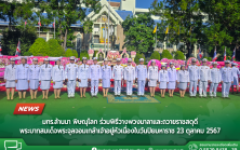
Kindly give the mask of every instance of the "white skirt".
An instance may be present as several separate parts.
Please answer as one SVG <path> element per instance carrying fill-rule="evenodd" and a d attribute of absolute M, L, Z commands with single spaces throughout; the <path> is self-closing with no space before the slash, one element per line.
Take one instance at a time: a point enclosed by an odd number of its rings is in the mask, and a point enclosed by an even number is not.
<path fill-rule="evenodd" d="M 187 88 L 187 84 L 189 83 L 185 82 L 179 82 L 178 87 L 180 90 L 186 90 Z"/>
<path fill-rule="evenodd" d="M 41 88 L 43 90 L 49 90 L 50 88 L 51 81 L 49 80 L 45 81 L 41 81 L 40 89 Z"/>
<path fill-rule="evenodd" d="M 168 84 L 168 89 L 171 89 L 169 90 L 175 89 L 176 85 L 176 82 L 174 81 L 170 81 Z"/>
<path fill-rule="evenodd" d="M 157 85 L 157 80 L 149 80 L 148 85 L 150 87 L 156 87 Z"/>
<path fill-rule="evenodd" d="M 12 88 L 16 87 L 16 85 L 15 80 L 7 80 L 5 86 L 7 88 Z"/>
<path fill-rule="evenodd" d="M 29 87 L 31 90 L 34 90 L 38 89 L 39 85 L 39 80 L 30 80 Z"/>
<path fill-rule="evenodd" d="M 78 83 L 78 86 L 82 88 L 84 88 L 88 87 L 88 79 L 81 79 L 81 82 Z"/>
<path fill-rule="evenodd" d="M 167 87 L 167 82 L 163 81 L 160 81 L 160 83 L 159 88 L 162 89 L 166 89 Z"/>
<path fill-rule="evenodd" d="M 53 86 L 54 89 L 59 89 L 63 87 L 63 81 L 56 81 L 54 85 Z"/>
<path fill-rule="evenodd" d="M 231 85 L 238 85 L 239 84 L 238 77 L 234 77 L 233 80 L 233 84 Z"/>
<path fill-rule="evenodd" d="M 28 80 L 18 80 L 17 84 L 16 85 L 16 89 L 19 90 L 27 90 L 28 88 Z"/>
<path fill-rule="evenodd" d="M 102 82 L 102 87 L 105 88 L 110 88 L 110 80 L 108 79 L 103 79 Z"/>

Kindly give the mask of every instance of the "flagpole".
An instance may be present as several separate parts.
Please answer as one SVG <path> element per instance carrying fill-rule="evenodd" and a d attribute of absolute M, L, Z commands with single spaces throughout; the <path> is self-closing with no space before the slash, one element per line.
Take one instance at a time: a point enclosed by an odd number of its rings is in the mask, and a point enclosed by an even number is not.
<path fill-rule="evenodd" d="M 158 28 L 157 26 L 156 33 L 156 47 L 155 47 L 157 50 L 157 32 Z"/>
<path fill-rule="evenodd" d="M 110 0 L 109 0 L 108 5 L 108 46 L 107 51 L 109 51 L 109 17 L 110 13 L 109 15 L 110 12 L 109 8 L 110 10 Z"/>
<path fill-rule="evenodd" d="M 55 38 L 55 23 L 56 25 L 55 20 L 55 16 L 54 19 L 54 40 Z"/>
<path fill-rule="evenodd" d="M 105 24 L 104 37 L 104 50 L 106 54 L 106 22 Z"/>
<path fill-rule="evenodd" d="M 38 22 L 39 26 L 39 39 L 40 37 L 40 15 L 39 18 L 39 24 Z"/>

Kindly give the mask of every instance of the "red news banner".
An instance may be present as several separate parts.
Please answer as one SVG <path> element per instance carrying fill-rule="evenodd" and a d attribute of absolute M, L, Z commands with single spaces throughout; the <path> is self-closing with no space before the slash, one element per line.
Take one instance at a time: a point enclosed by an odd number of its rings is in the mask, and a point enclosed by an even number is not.
<path fill-rule="evenodd" d="M 17 105 L 16 106 L 13 114 L 16 115 L 41 115 L 45 105 L 45 103 L 17 103 Z"/>

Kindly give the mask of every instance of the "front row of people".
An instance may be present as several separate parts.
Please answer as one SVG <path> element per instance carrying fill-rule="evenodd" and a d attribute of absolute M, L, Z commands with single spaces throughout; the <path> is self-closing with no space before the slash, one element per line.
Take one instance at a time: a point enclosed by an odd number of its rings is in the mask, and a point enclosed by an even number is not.
<path fill-rule="evenodd" d="M 166 65 L 162 65 L 160 71 L 154 60 L 151 61 L 151 64 L 148 69 L 144 64 L 144 59 L 140 59 L 140 64 L 134 68 L 132 65 L 132 60 L 128 58 L 128 65 L 124 68 L 120 63 L 120 59 L 117 59 L 117 64 L 113 67 L 113 71 L 105 58 L 103 66 L 97 65 L 97 58 L 93 59 L 93 65 L 87 65 L 87 58 L 83 57 L 82 65 L 78 66 L 75 62 L 75 58 L 70 56 L 70 63 L 64 68 L 61 64 L 61 59 L 56 60 L 56 64 L 53 68 L 48 59 L 44 59 L 44 64 L 40 66 L 38 64 L 38 59 L 34 58 L 33 61 L 33 65 L 29 66 L 26 62 L 26 58 L 22 57 L 20 65 L 15 65 L 15 61 L 12 57 L 10 60 L 11 64 L 5 68 L 4 78 L 6 83 L 6 89 L 7 99 L 13 99 L 14 92 L 16 87 L 20 99 L 26 97 L 26 92 L 29 88 L 30 90 L 31 99 L 36 99 L 40 81 L 40 87 L 42 91 L 43 99 L 48 99 L 48 95 L 52 80 L 54 91 L 55 99 L 60 98 L 61 90 L 65 81 L 67 82 L 68 96 L 69 98 L 75 96 L 75 92 L 76 82 L 78 82 L 81 97 L 86 97 L 85 93 L 89 82 L 91 83 L 91 93 L 92 97 L 97 97 L 99 82 L 102 82 L 103 96 L 107 98 L 108 91 L 110 87 L 110 79 L 114 79 L 114 96 L 120 96 L 122 83 L 126 84 L 126 96 L 132 96 L 133 92 L 132 87 L 136 80 L 138 83 L 138 96 L 144 96 L 146 82 L 148 82 L 150 92 L 150 96 L 155 97 L 155 89 L 158 83 L 160 89 L 161 97 L 165 97 L 166 88 L 168 89 L 170 97 L 173 97 L 173 93 L 176 87 L 178 87 L 180 92 L 180 97 L 184 97 L 187 88 L 189 83 L 189 92 L 191 97 L 195 97 L 197 92 L 197 85 L 199 85 L 199 96 L 207 97 L 207 88 L 210 83 L 210 96 L 216 97 L 218 84 L 222 82 L 222 97 L 229 97 L 229 90 L 234 81 L 238 86 L 238 78 L 240 74 L 238 68 L 236 67 L 231 68 L 229 60 L 225 62 L 225 67 L 218 69 L 216 62 L 213 62 L 213 68 L 211 69 L 207 65 L 207 60 L 203 58 L 203 66 L 196 66 L 196 59 L 192 59 L 192 63 L 188 68 L 188 70 L 185 69 L 185 64 L 181 66 L 179 71 L 175 70 L 173 63 L 170 63 L 170 66 L 167 70 Z"/>

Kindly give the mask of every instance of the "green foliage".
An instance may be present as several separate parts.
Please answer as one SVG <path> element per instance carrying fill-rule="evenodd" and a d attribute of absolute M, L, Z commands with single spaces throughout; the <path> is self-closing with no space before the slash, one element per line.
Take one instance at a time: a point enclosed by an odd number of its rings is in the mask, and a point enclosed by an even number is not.
<path fill-rule="evenodd" d="M 73 56 L 72 50 L 71 49 L 67 49 L 65 53 L 65 56 L 68 57 L 69 57 Z"/>
<path fill-rule="evenodd" d="M 160 60 L 160 55 L 158 51 L 155 51 L 151 54 L 150 59 L 155 59 Z"/>
<path fill-rule="evenodd" d="M 59 57 L 60 56 L 64 56 L 65 55 L 65 51 L 64 50 L 61 46 L 62 45 L 59 45 L 58 41 L 55 39 L 51 39 L 48 41 L 47 42 L 49 49 L 48 55 L 51 56 Z"/>
<path fill-rule="evenodd" d="M 182 53 L 184 52 L 178 51 L 177 50 L 174 56 L 174 59 L 179 60 L 185 60 L 185 55 Z"/>
<path fill-rule="evenodd" d="M 59 44 L 57 40 L 53 39 L 51 39 L 47 42 L 43 39 L 42 38 L 38 38 L 38 40 L 37 38 L 31 47 L 30 46 L 29 53 L 30 53 L 35 56 L 49 56 L 56 57 L 65 56 L 65 52 L 61 46 Z"/>
<path fill-rule="evenodd" d="M 136 64 L 139 64 L 139 60 L 140 58 L 144 58 L 145 63 L 146 62 L 145 55 L 141 53 L 136 53 L 136 56 L 134 60 Z"/>
<path fill-rule="evenodd" d="M 210 57 L 203 57 L 205 58 L 209 61 L 212 61 L 212 58 Z"/>
<path fill-rule="evenodd" d="M 78 58 L 78 54 L 76 50 L 72 50 L 72 55 L 76 57 L 77 58 Z"/>
<path fill-rule="evenodd" d="M 169 59 L 173 59 L 173 58 L 170 52 L 168 51 L 170 50 L 163 50 L 161 57 L 162 59 L 165 58 Z"/>
<path fill-rule="evenodd" d="M 81 51 L 80 56 L 79 56 L 82 61 L 82 57 L 87 57 L 88 60 L 90 58 L 87 51 L 86 50 L 82 50 L 84 51 Z"/>
<path fill-rule="evenodd" d="M 127 17 L 122 24 L 122 26 L 124 30 L 125 38 L 125 42 L 124 47 L 126 47 L 128 51 L 132 51 L 135 50 L 136 52 L 143 53 L 150 51 L 153 51 L 153 46 L 155 43 L 153 31 L 154 27 L 154 22 L 152 19 L 150 14 L 146 13 L 144 14 L 140 14 L 136 17 Z"/>
<path fill-rule="evenodd" d="M 31 53 L 35 56 L 49 56 L 47 55 L 49 48 L 49 46 L 45 40 L 41 38 L 36 39 L 35 41 L 30 48 L 29 51 Z"/>
<path fill-rule="evenodd" d="M 31 56 L 33 54 L 28 51 L 26 52 L 25 53 L 24 51 L 23 56 Z"/>

